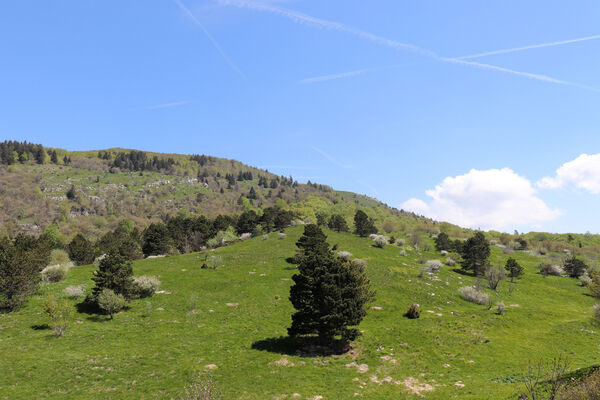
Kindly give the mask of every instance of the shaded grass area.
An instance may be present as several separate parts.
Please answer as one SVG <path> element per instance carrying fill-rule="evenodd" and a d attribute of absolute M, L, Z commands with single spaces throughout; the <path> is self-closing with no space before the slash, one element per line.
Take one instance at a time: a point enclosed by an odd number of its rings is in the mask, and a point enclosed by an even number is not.
<path fill-rule="evenodd" d="M 389 245 L 381 249 L 372 247 L 370 240 L 328 231 L 329 242 L 367 261 L 367 274 L 378 295 L 360 328 L 363 333 L 350 353 L 328 356 L 303 352 L 307 346 L 285 336 L 293 310 L 288 299 L 294 268 L 285 260 L 296 252 L 295 244 L 303 228 L 289 228 L 283 241 L 273 234 L 266 240 L 258 238 L 216 250 L 223 263 L 216 270 L 200 268 L 205 257 L 200 253 L 134 262 L 135 275 L 156 275 L 162 282 L 161 289 L 170 292 L 131 302 L 130 309 L 115 315 L 115 320 L 77 308 L 78 300 L 69 300 L 77 312 L 64 337 L 56 338 L 46 326 L 49 322 L 42 309 L 48 293 L 61 294 L 68 285 L 85 284 L 91 289 L 92 266 L 72 268 L 65 281 L 44 286 L 20 312 L 0 315 L 0 399 L 109 399 L 176 399 L 197 374 L 210 372 L 225 399 L 284 399 L 297 393 L 306 399 L 319 395 L 327 399 L 350 399 L 357 393 L 366 399 L 417 398 L 404 384 L 409 377 L 434 389 L 421 394 L 430 399 L 515 399 L 521 388 L 523 370 L 529 362 L 564 354 L 570 357 L 573 374 L 597 364 L 598 327 L 591 323 L 590 308 L 594 302 L 575 279 L 539 276 L 536 267 L 540 259 L 518 251 L 515 256 L 525 267 L 525 275 L 509 292 L 510 282 L 502 281 L 497 292 L 487 291 L 493 299 L 507 304 L 505 314 L 500 316 L 492 309 L 461 300 L 457 288 L 474 283 L 475 278 L 457 273 L 445 265 L 438 274 L 419 278 L 419 259 L 442 259 L 435 251 L 421 254 L 407 248 L 407 257 L 400 256 L 401 247 Z M 401 316 L 413 302 L 421 305 L 421 318 L 412 320 Z M 502 265 L 507 256 L 493 247 L 492 262 Z M 369 366 L 362 374 L 353 364 Z"/>

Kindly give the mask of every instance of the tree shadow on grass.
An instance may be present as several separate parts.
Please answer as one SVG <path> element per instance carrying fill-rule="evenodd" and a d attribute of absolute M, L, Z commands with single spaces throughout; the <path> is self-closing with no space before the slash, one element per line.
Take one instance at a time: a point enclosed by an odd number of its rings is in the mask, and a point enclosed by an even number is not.
<path fill-rule="evenodd" d="M 77 304 L 76 303 L 76 308 L 78 313 L 89 314 L 98 314 L 100 311 L 97 305 L 89 302 L 84 301 Z"/>
<path fill-rule="evenodd" d="M 30 328 L 34 330 L 48 330 L 52 328 L 47 324 L 35 324 L 30 327 Z"/>
<path fill-rule="evenodd" d="M 256 341 L 252 344 L 251 348 L 255 350 L 266 351 L 274 353 L 304 357 L 312 357 L 338 355 L 345 353 L 350 349 L 346 341 L 336 340 L 332 345 L 326 346 L 319 343 L 316 337 L 300 337 L 280 336 Z"/>
<path fill-rule="evenodd" d="M 473 277 L 477 276 L 474 273 L 466 271 L 462 269 L 458 268 L 453 268 L 452 271 L 461 275 Z"/>

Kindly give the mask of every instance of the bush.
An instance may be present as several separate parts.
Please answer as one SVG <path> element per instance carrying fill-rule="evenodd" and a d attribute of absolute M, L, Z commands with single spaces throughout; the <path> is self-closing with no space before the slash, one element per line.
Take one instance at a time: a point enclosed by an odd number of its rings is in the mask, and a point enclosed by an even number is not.
<path fill-rule="evenodd" d="M 459 288 L 460 297 L 464 300 L 475 303 L 483 305 L 489 303 L 489 295 L 483 291 L 476 288 L 472 286 L 468 286 Z"/>
<path fill-rule="evenodd" d="M 287 235 L 285 233 L 281 232 L 278 235 L 278 239 L 283 240 L 281 239 L 285 239 Z"/>
<path fill-rule="evenodd" d="M 443 265 L 441 261 L 439 260 L 429 260 L 426 262 L 426 266 L 427 272 L 431 273 L 435 273 L 439 271 L 442 267 Z"/>
<path fill-rule="evenodd" d="M 65 265 L 50 265 L 41 271 L 43 281 L 50 283 L 62 281 L 66 276 L 69 268 Z"/>
<path fill-rule="evenodd" d="M 80 285 L 76 286 L 69 286 L 64 289 L 64 293 L 68 296 L 75 299 L 83 297 L 85 294 L 85 286 L 83 285 Z"/>
<path fill-rule="evenodd" d="M 362 259 L 355 259 L 350 262 L 355 266 L 355 267 L 365 269 L 367 265 L 366 261 Z"/>
<path fill-rule="evenodd" d="M 70 261 L 69 256 L 66 251 L 59 249 L 55 249 L 51 251 L 50 256 L 50 260 L 49 265 L 67 265 Z"/>
<path fill-rule="evenodd" d="M 596 298 L 600 298 L 600 273 L 593 273 L 591 277 L 591 282 L 588 283 L 588 287 L 590 291 L 592 296 Z"/>
<path fill-rule="evenodd" d="M 388 244 L 388 240 L 387 236 L 381 235 L 373 235 L 375 236 L 373 239 L 376 247 L 381 248 Z"/>
<path fill-rule="evenodd" d="M 405 251 L 404 249 L 400 251 L 400 256 L 406 257 L 407 255 L 406 249 Z"/>
<path fill-rule="evenodd" d="M 46 301 L 45 306 L 45 311 L 51 319 L 50 325 L 56 336 L 61 336 L 65 333 L 68 326 L 69 320 L 72 314 L 72 310 L 69 305 L 62 301 L 59 302 L 53 294 L 51 294 Z"/>
<path fill-rule="evenodd" d="M 446 265 L 451 266 L 451 267 L 456 265 L 456 261 L 452 258 L 451 257 L 447 257 L 445 261 Z"/>
<path fill-rule="evenodd" d="M 265 234 L 262 236 L 263 240 L 268 240 L 269 236 L 268 234 Z"/>
<path fill-rule="evenodd" d="M 505 279 L 506 275 L 504 269 L 494 266 L 489 266 L 485 271 L 484 275 L 488 282 L 488 287 L 493 290 L 497 290 L 498 285 L 500 281 Z"/>
<path fill-rule="evenodd" d="M 403 239 L 396 239 L 395 242 L 395 244 L 401 247 L 405 245 L 405 240 Z"/>
<path fill-rule="evenodd" d="M 110 289 L 103 289 L 97 297 L 97 303 L 101 310 L 109 314 L 111 320 L 114 319 L 114 314 L 122 310 L 125 306 L 125 299 L 121 294 L 116 294 Z"/>
<path fill-rule="evenodd" d="M 498 302 L 497 304 L 496 302 L 497 310 L 497 314 L 499 315 L 503 315 L 505 310 L 505 306 L 504 302 Z"/>
<path fill-rule="evenodd" d="M 185 395 L 179 400 L 218 400 L 222 398 L 219 392 L 216 388 L 213 382 L 212 377 L 199 377 L 196 382 L 185 388 Z"/>
<path fill-rule="evenodd" d="M 595 322 L 600 323 L 600 304 L 595 304 L 592 308 L 593 318 Z"/>
<path fill-rule="evenodd" d="M 588 268 L 587 264 L 583 261 L 574 256 L 565 260 L 563 267 L 564 271 L 571 277 L 577 278 L 582 275 Z"/>
<path fill-rule="evenodd" d="M 600 371 L 597 371 L 573 384 L 570 385 L 562 390 L 560 398 L 562 400 L 598 400 L 600 397 L 598 394 L 600 393 Z"/>
<path fill-rule="evenodd" d="M 338 258 L 345 261 L 349 261 L 353 254 L 347 251 L 338 251 L 337 254 Z"/>
<path fill-rule="evenodd" d="M 589 285 L 592 281 L 591 277 L 589 276 L 587 272 L 586 272 L 578 278 L 580 279 L 581 286 L 585 287 Z"/>
<path fill-rule="evenodd" d="M 139 297 L 149 297 L 153 295 L 159 287 L 161 283 L 156 277 L 152 276 L 148 276 L 142 275 L 133 278 L 133 289 L 135 294 Z"/>
<path fill-rule="evenodd" d="M 565 273 L 564 272 L 563 268 L 557 265 L 553 265 L 545 263 L 540 263 L 539 266 L 540 273 L 545 277 L 549 275 L 557 276 L 561 276 Z"/>
<path fill-rule="evenodd" d="M 404 315 L 405 316 L 410 319 L 416 319 L 420 317 L 421 312 L 419 304 L 412 304 L 408 309 Z"/>
<path fill-rule="evenodd" d="M 252 234 L 250 233 L 242 233 L 244 234 L 240 235 L 239 239 L 240 241 L 244 241 L 249 239 L 252 238 Z"/>

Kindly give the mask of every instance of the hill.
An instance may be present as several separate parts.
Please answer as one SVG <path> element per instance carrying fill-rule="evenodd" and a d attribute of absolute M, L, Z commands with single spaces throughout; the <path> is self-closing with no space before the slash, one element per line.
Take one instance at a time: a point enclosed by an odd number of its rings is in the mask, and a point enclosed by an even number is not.
<path fill-rule="evenodd" d="M 367 261 L 367 274 L 378 294 L 360 328 L 364 334 L 354 343 L 354 350 L 344 355 L 324 357 L 298 353 L 285 336 L 292 311 L 288 298 L 294 267 L 285 261 L 296 251 L 295 243 L 303 227 L 290 227 L 283 239 L 275 232 L 265 239 L 261 236 L 204 253 L 134 261 L 134 275 L 156 275 L 162 282 L 163 293 L 131 302 L 130 309 L 117 314 L 114 320 L 79 309 L 64 336 L 56 339 L 47 328 L 48 319 L 43 312 L 43 303 L 51 292 L 60 296 L 66 286 L 84 284 L 90 289 L 93 266 L 72 267 L 65 281 L 44 285 L 24 309 L 0 316 L 0 348 L 4 372 L 0 375 L 1 399 L 89 399 L 112 398 L 127 399 L 178 398 L 198 373 L 210 373 L 224 399 L 347 399 L 357 397 L 368 399 L 413 399 L 422 396 L 431 399 L 497 399 L 516 398 L 523 388 L 528 363 L 565 354 L 571 358 L 570 372 L 579 373 L 597 364 L 597 328 L 591 321 L 590 307 L 595 303 L 576 279 L 539 275 L 537 264 L 559 255 L 534 256 L 523 250 L 512 254 L 525 268 L 525 276 L 515 284 L 503 280 L 497 292 L 486 289 L 494 303 L 501 300 L 507 306 L 504 315 L 498 315 L 495 309 L 461 300 L 457 288 L 474 284 L 476 279 L 445 265 L 437 274 L 421 274 L 421 259 L 442 259 L 430 239 L 424 237 L 420 252 L 411 248 L 409 234 L 397 234 L 407 245 L 388 245 L 381 249 L 372 246 L 372 240 L 345 233 L 326 231 L 329 243 Z M 415 321 L 401 316 L 412 303 L 419 303 L 424 313 Z M 492 246 L 491 264 L 502 265 L 508 256 L 497 246 Z M 200 269 L 206 257 L 216 260 L 217 269 Z M 68 300 L 74 308 L 82 300 Z"/>

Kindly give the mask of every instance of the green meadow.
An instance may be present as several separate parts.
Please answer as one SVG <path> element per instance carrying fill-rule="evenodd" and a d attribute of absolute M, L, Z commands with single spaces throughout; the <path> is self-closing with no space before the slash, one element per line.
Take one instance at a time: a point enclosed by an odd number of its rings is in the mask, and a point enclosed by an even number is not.
<path fill-rule="evenodd" d="M 586 369 L 598 363 L 598 327 L 592 323 L 591 310 L 594 301 L 576 279 L 539 275 L 537 266 L 543 258 L 516 251 L 514 256 L 525 268 L 525 275 L 513 285 L 502 280 L 497 292 L 486 289 L 495 302 L 502 301 L 507 306 L 504 315 L 498 315 L 495 308 L 468 302 L 459 298 L 458 287 L 472 285 L 476 278 L 459 273 L 456 267 L 444 266 L 437 274 L 420 276 L 422 265 L 417 260 L 444 259 L 434 250 L 418 253 L 407 246 L 388 245 L 381 249 L 372 246 L 372 240 L 326 230 L 329 243 L 367 261 L 366 272 L 377 295 L 360 327 L 362 335 L 353 345 L 353 351 L 340 356 L 315 356 L 300 352 L 285 335 L 293 310 L 288 298 L 295 266 L 285 261 L 296 252 L 295 242 L 302 232 L 301 226 L 286 229 L 287 236 L 282 239 L 275 233 L 203 253 L 134 261 L 134 275 L 154 275 L 162 281 L 160 292 L 149 298 L 131 301 L 129 308 L 117 314 L 112 322 L 107 316 L 90 313 L 75 299 L 68 300 L 75 311 L 65 335 L 57 338 L 47 325 L 50 321 L 44 312 L 44 301 L 51 292 L 63 297 L 66 286 L 85 284 L 90 291 L 93 266 L 72 267 L 64 281 L 43 285 L 21 310 L 0 316 L 0 399 L 180 399 L 186 387 L 200 375 L 210 376 L 224 399 L 419 399 L 516 399 L 521 392 L 528 363 L 565 354 L 570 360 L 570 373 Z M 412 303 L 421 305 L 421 318 L 412 320 L 402 316 Z M 508 256 L 492 245 L 492 264 L 503 265 Z M 200 269 L 203 263 L 214 256 L 219 266 L 215 269 Z"/>

